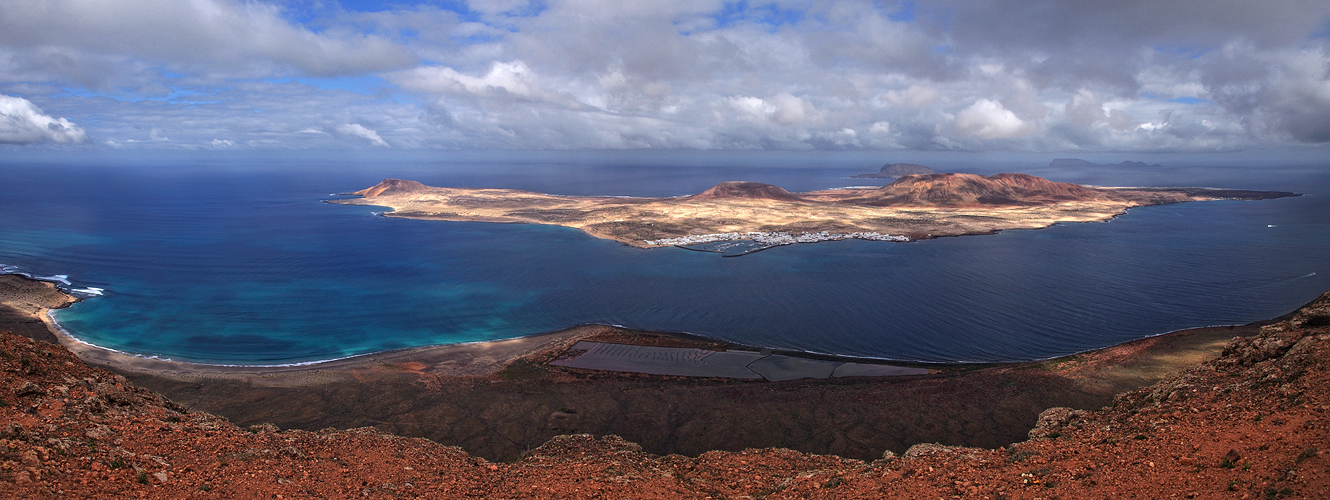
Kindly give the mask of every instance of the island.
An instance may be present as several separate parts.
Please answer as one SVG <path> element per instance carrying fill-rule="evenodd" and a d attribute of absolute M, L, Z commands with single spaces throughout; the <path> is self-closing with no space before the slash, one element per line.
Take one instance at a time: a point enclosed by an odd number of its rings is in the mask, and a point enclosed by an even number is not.
<path fill-rule="evenodd" d="M 1162 168 L 1161 164 L 1147 164 L 1143 162 L 1127 160 L 1117 164 L 1096 164 L 1086 160 L 1077 158 L 1057 158 L 1050 161 L 1049 166 L 1053 168 L 1078 168 L 1101 167 L 1151 168 Z"/>
<path fill-rule="evenodd" d="M 880 171 L 876 173 L 855 175 L 851 178 L 898 178 L 906 175 L 925 174 L 931 174 L 936 172 L 932 168 L 922 165 L 907 163 L 887 163 L 881 167 Z"/>
<path fill-rule="evenodd" d="M 907 175 L 881 188 L 845 188 L 795 193 L 773 185 L 754 182 L 723 182 L 699 194 L 671 198 L 564 196 L 508 189 L 430 187 L 415 181 L 390 179 L 351 194 L 360 198 L 333 200 L 329 203 L 389 207 L 384 216 L 418 219 L 548 224 L 580 229 L 591 235 L 642 248 L 668 246 L 741 245 L 739 249 L 695 248 L 735 256 L 786 244 L 852 239 L 904 242 L 946 236 L 989 234 L 1004 230 L 1043 228 L 1059 222 L 1087 222 L 1108 220 L 1133 207 L 1207 200 L 1258 200 L 1298 195 L 1286 192 L 1199 188 L 1107 188 L 1057 182 L 1026 174 L 1006 173 L 988 176 L 960 173 Z"/>

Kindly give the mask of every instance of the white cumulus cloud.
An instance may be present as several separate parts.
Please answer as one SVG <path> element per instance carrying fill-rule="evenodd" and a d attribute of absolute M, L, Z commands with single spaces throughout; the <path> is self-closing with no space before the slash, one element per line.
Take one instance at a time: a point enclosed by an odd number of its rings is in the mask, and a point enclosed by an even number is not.
<path fill-rule="evenodd" d="M 1013 112 L 1007 109 L 999 102 L 987 99 L 980 99 L 970 106 L 957 113 L 953 125 L 960 134 L 978 137 L 982 139 L 1004 139 L 1028 136 L 1037 132 L 1037 124 L 1023 120 Z"/>
<path fill-rule="evenodd" d="M 392 78 L 395 83 L 412 90 L 497 99 L 510 99 L 554 103 L 575 108 L 583 106 L 577 99 L 568 94 L 547 90 L 536 73 L 522 60 L 504 62 L 494 62 L 486 74 L 479 76 L 472 76 L 457 71 L 451 67 L 429 66 L 412 69 L 394 74 Z"/>
<path fill-rule="evenodd" d="M 88 140 L 87 135 L 83 129 L 64 118 L 56 118 L 48 115 L 27 99 L 0 94 L 0 143 L 15 143 L 20 144 L 44 142 L 48 141 L 60 143 L 82 143 Z"/>
<path fill-rule="evenodd" d="M 16 62 L 34 75 L 46 74 L 78 81 L 98 78 L 87 73 L 98 68 L 118 72 L 145 64 L 151 66 L 164 63 L 172 71 L 266 75 L 293 69 L 310 75 L 338 75 L 399 68 L 412 64 L 415 58 L 407 49 L 381 36 L 336 29 L 315 32 L 285 20 L 279 7 L 262 2 L 229 0 L 121 0 L 110 2 L 91 0 L 46 0 L 39 2 L 0 2 L 0 44 L 17 49 Z"/>
<path fill-rule="evenodd" d="M 358 123 L 341 124 L 333 130 L 339 134 L 363 138 L 369 141 L 372 145 L 382 147 L 389 147 L 389 144 L 380 137 L 376 131 L 369 129 Z"/>
<path fill-rule="evenodd" d="M 782 125 L 793 125 L 816 119 L 818 113 L 814 106 L 801 98 L 787 93 L 780 93 L 768 99 L 748 96 L 731 97 L 727 99 L 729 106 L 743 115 L 750 118 L 764 120 L 769 120 Z"/>

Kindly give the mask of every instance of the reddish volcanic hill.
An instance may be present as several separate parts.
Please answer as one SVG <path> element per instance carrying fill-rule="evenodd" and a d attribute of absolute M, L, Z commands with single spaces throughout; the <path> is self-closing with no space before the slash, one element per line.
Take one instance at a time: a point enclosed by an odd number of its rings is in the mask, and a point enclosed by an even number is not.
<path fill-rule="evenodd" d="M 763 199 L 781 201 L 799 202 L 804 200 L 780 187 L 768 184 L 754 182 L 728 181 L 719 184 L 699 194 L 685 197 L 685 199 L 694 200 L 745 199 Z"/>
<path fill-rule="evenodd" d="M 1013 205 L 1029 205 L 1082 200 L 1101 200 L 1107 197 L 1103 192 L 1076 184 L 1053 182 L 1046 179 L 1025 174 L 1004 173 L 986 177 L 974 174 L 954 173 L 907 175 L 863 198 L 848 201 L 871 206 L 898 206 L 903 205 L 934 206 Z"/>
<path fill-rule="evenodd" d="M 368 198 L 383 195 L 391 195 L 421 192 L 428 190 L 428 187 L 421 183 L 416 181 L 395 179 L 386 179 L 372 187 L 352 193 L 358 195 Z"/>

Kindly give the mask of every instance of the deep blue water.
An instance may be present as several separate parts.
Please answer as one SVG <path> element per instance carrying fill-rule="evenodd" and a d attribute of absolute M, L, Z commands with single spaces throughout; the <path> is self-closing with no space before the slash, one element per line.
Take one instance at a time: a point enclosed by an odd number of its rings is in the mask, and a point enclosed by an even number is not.
<path fill-rule="evenodd" d="M 1330 287 L 1330 165 L 1053 171 L 1037 165 L 969 166 L 957 170 L 982 174 L 1019 170 L 1057 180 L 1106 185 L 1201 186 L 1298 191 L 1307 196 L 1254 202 L 1221 201 L 1140 208 L 1107 223 L 1066 224 L 1040 230 L 902 243 L 847 241 L 780 247 L 737 259 L 677 249 L 641 250 L 559 227 L 401 220 L 371 216 L 372 208 L 324 204 L 331 194 L 365 188 L 386 177 L 412 178 L 434 185 L 519 188 L 551 193 L 665 196 L 691 194 L 728 179 L 767 182 L 796 191 L 885 182 L 846 178 L 879 166 L 845 156 L 810 162 L 808 156 L 724 154 L 623 155 L 521 155 L 469 160 L 362 164 L 350 161 L 10 162 L 0 164 L 0 262 L 38 275 L 67 274 L 75 287 L 104 287 L 107 293 L 57 313 L 60 324 L 86 342 L 129 352 L 211 363 L 272 364 L 327 359 L 403 347 L 516 337 L 588 322 L 655 330 L 685 331 L 756 346 L 837 354 L 924 361 L 1003 361 L 1036 359 L 1093 349 L 1187 327 L 1240 323 L 1283 315 Z"/>

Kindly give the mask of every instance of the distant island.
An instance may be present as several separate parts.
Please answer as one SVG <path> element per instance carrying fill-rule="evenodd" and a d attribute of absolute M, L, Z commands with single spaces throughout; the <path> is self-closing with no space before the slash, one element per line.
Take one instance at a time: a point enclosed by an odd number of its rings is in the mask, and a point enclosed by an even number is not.
<path fill-rule="evenodd" d="M 391 207 L 385 216 L 419 219 L 547 224 L 578 228 L 593 236 L 617 241 L 636 247 L 685 246 L 732 241 L 755 242 L 744 253 L 779 245 L 846 239 L 906 241 L 947 236 L 994 233 L 1001 230 L 1042 228 L 1060 222 L 1086 222 L 1107 220 L 1132 207 L 1219 199 L 1258 200 L 1298 195 L 1294 193 L 1200 188 L 1107 188 L 1055 182 L 1027 174 L 1005 173 L 986 177 L 974 174 L 946 173 L 905 176 L 881 188 L 844 188 L 794 194 L 778 186 L 754 182 L 723 182 L 699 194 L 669 198 L 559 196 L 518 190 L 432 187 L 410 180 L 387 179 L 372 187 L 351 193 L 362 198 L 333 200 L 329 203 Z"/>
<path fill-rule="evenodd" d="M 922 165 L 907 163 L 889 163 L 882 166 L 878 173 L 854 175 L 852 178 L 898 178 L 906 175 L 931 174 L 936 172 L 932 168 Z"/>
<path fill-rule="evenodd" d="M 1116 164 L 1096 164 L 1083 159 L 1073 158 L 1057 158 L 1050 162 L 1049 166 L 1055 168 L 1077 168 L 1100 167 L 1111 167 L 1115 166 L 1119 167 L 1142 168 L 1162 168 L 1161 164 L 1147 164 L 1143 162 L 1135 161 L 1126 161 Z"/>

